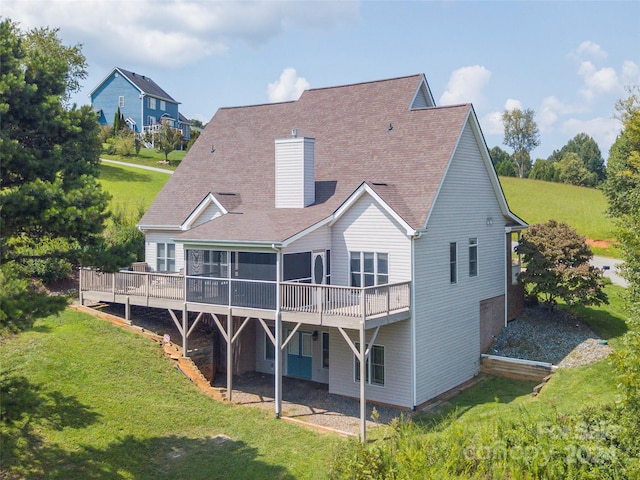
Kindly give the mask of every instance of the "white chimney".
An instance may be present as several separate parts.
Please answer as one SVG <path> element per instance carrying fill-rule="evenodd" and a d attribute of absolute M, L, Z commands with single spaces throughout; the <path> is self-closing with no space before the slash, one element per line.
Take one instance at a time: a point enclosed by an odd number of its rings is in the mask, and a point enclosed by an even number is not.
<path fill-rule="evenodd" d="M 303 208 L 315 203 L 315 168 L 314 153 L 315 139 L 311 138 L 294 136 L 293 138 L 275 139 L 275 177 L 276 181 L 275 190 L 275 208 Z"/>

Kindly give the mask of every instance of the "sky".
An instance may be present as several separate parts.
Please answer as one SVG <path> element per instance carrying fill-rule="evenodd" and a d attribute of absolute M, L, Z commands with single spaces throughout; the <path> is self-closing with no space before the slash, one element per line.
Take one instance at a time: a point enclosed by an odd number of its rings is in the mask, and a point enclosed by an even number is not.
<path fill-rule="evenodd" d="M 640 1 L 632 1 L 339 1 L 87 0 L 1 0 L 0 16 L 19 23 L 22 30 L 38 27 L 59 28 L 59 36 L 66 45 L 81 44 L 90 68 L 81 91 L 71 99 L 79 105 L 90 104 L 89 94 L 116 66 L 150 77 L 180 103 L 181 114 L 207 123 L 218 108 L 294 100 L 306 89 L 350 84 L 424 73 L 438 106 L 472 102 L 489 148 L 497 146 L 510 151 L 503 143 L 502 111 L 514 108 L 533 109 L 540 134 L 540 146 L 532 152 L 532 158 L 546 158 L 579 133 L 587 133 L 597 141 L 605 160 L 621 126 L 614 117 L 616 100 L 626 97 L 625 86 L 640 85 Z"/>

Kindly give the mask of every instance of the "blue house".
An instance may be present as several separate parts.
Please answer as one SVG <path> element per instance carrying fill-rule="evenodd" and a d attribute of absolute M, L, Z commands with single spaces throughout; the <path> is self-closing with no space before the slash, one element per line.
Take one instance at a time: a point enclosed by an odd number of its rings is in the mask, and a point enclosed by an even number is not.
<path fill-rule="evenodd" d="M 132 131 L 142 134 L 156 131 L 167 121 L 171 127 L 181 130 L 184 142 L 188 142 L 190 135 L 190 125 L 188 119 L 179 113 L 179 103 L 148 76 L 139 74 L 116 67 L 90 93 L 92 107 L 98 115 L 100 125 L 112 125 L 115 114 L 119 108 L 127 125 Z"/>

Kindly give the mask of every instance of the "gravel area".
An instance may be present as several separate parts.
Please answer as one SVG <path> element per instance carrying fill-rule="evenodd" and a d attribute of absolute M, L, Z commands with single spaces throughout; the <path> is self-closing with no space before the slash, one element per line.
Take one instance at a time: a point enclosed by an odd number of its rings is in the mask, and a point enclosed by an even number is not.
<path fill-rule="evenodd" d="M 489 354 L 536 361 L 547 362 L 562 368 L 570 368 L 582 366 L 594 363 L 608 356 L 612 350 L 611 346 L 607 344 L 585 324 L 566 311 L 555 309 L 551 312 L 543 305 L 526 308 L 523 314 L 509 323 L 495 340 L 487 352 Z"/>

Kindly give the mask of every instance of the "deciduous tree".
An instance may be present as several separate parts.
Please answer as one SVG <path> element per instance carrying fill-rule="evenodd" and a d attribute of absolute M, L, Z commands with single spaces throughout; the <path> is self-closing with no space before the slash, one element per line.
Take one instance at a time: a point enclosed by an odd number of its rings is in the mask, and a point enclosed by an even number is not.
<path fill-rule="evenodd" d="M 532 295 L 540 296 L 551 310 L 559 298 L 570 304 L 598 305 L 607 302 L 607 297 L 603 290 L 603 284 L 600 270 L 591 266 L 589 262 L 592 257 L 592 253 L 586 242 L 584 237 L 578 235 L 574 229 L 565 223 L 559 223 L 551 219 L 548 223 L 533 225 L 526 231 L 517 247 L 517 252 L 522 255 L 526 268 L 520 275 L 521 280 Z"/>
<path fill-rule="evenodd" d="M 585 169 L 595 175 L 596 180 L 594 185 L 601 183 L 605 179 L 606 173 L 606 169 L 600 149 L 594 139 L 585 133 L 579 133 L 564 146 L 559 150 L 555 150 L 548 158 L 548 162 L 559 162 L 563 160 L 567 154 L 572 153 L 577 155 Z"/>
<path fill-rule="evenodd" d="M 518 168 L 518 174 L 520 178 L 525 178 L 530 170 L 531 164 L 530 152 L 540 144 L 539 131 L 536 123 L 534 119 L 535 112 L 531 109 L 522 110 L 518 108 L 505 111 L 502 115 L 502 120 L 504 128 L 504 138 L 503 143 L 512 148 L 514 152 L 512 157 Z"/>
<path fill-rule="evenodd" d="M 179 130 L 174 128 L 169 125 L 168 121 L 165 120 L 162 125 L 161 129 L 155 134 L 154 141 L 155 149 L 164 154 L 165 156 L 165 162 L 168 162 L 168 155 L 178 147 L 183 137 Z"/>

